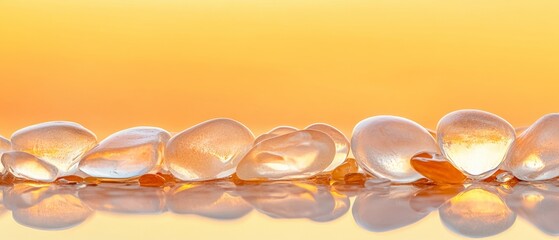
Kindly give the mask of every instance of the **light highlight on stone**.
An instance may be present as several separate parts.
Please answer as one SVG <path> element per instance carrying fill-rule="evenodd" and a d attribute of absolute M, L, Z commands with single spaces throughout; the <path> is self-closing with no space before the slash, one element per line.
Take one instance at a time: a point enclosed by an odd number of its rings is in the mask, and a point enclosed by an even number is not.
<path fill-rule="evenodd" d="M 334 141 L 328 135 L 322 132 L 313 130 L 302 130 L 295 132 L 286 134 L 263 141 L 253 147 L 239 163 L 236 174 L 241 180 L 275 180 L 305 178 L 313 176 L 319 173 L 329 166 L 336 154 Z"/>
<path fill-rule="evenodd" d="M 515 138 L 515 130 L 507 121 L 493 114 L 478 110 L 460 110 L 448 114 L 441 119 L 437 126 L 437 139 L 442 152 L 449 161 L 467 176 L 473 179 L 483 179 L 492 175 L 503 161 L 509 149 L 514 142 Z"/>
<path fill-rule="evenodd" d="M 15 177 L 44 182 L 52 182 L 56 179 L 58 172 L 56 168 L 52 165 L 30 154 L 25 152 L 11 151 L 12 152 L 7 152 L 2 155 L 1 160 L 7 171 L 14 175 Z"/>
<path fill-rule="evenodd" d="M 376 116 L 364 120 L 358 123 L 354 129 L 351 144 L 352 152 L 360 166 L 365 170 L 378 177 L 389 179 L 394 182 L 412 182 L 423 177 L 411 167 L 410 160 L 416 153 L 425 151 L 432 152 L 438 152 L 438 148 L 433 138 L 426 129 L 414 122 L 404 118 L 393 116 Z"/>
<path fill-rule="evenodd" d="M 539 119 L 530 127 L 523 132 L 517 139 L 510 151 L 504 164 L 504 168 L 511 172 L 519 179 L 527 181 L 534 181 L 550 179 L 559 176 L 559 114 L 548 114 Z"/>
<path fill-rule="evenodd" d="M 33 125 L 16 131 L 11 137 L 12 149 L 16 151 L 20 151 L 29 153 L 49 163 L 57 168 L 60 176 L 70 175 L 76 171 L 79 161 L 84 154 L 86 152 L 97 144 L 96 136 L 90 131 L 77 123 L 60 121 L 58 122 L 49 122 Z"/>
<path fill-rule="evenodd" d="M 298 131 L 298 129 L 290 126 L 281 126 L 274 128 L 268 132 L 257 137 L 254 141 L 254 145 L 255 145 L 263 141 L 271 138 Z"/>
<path fill-rule="evenodd" d="M 166 147 L 165 154 L 165 163 L 168 169 L 176 178 L 187 181 L 200 181 L 226 177 L 232 174 L 235 170 L 236 166 L 253 144 L 254 137 L 251 131 L 239 122 L 229 119 L 220 118 L 207 121 L 192 127 L 176 135 L 170 139 Z"/>
<path fill-rule="evenodd" d="M 99 143 L 99 145 L 87 152 L 79 164 L 79 169 L 92 177 L 121 179 L 137 177 L 149 172 L 157 170 L 162 160 L 164 147 L 170 137 L 169 133 L 163 129 L 152 127 L 136 127 L 117 132 L 111 135 Z"/>
<path fill-rule="evenodd" d="M 323 171 L 331 171 L 341 164 L 345 161 L 349 153 L 349 142 L 345 135 L 339 130 L 330 125 L 322 123 L 316 123 L 306 127 L 305 129 L 321 131 L 331 137 L 335 144 L 336 154 L 332 163 Z"/>

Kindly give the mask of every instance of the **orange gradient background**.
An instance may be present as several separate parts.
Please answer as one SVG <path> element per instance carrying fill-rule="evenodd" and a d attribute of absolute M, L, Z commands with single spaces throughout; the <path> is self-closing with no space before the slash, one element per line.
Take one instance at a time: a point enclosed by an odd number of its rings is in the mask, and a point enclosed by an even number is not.
<path fill-rule="evenodd" d="M 243 122 L 257 134 L 279 125 L 305 126 L 315 122 L 328 122 L 350 135 L 353 125 L 366 117 L 382 114 L 398 115 L 412 119 L 431 129 L 444 114 L 461 108 L 476 108 L 496 113 L 517 126 L 528 125 L 544 114 L 557 111 L 559 104 L 559 0 L 438 1 L 350 0 L 241 0 L 237 1 L 219 0 L 158 1 L 126 0 L 32 1 L 0 1 L 0 135 L 9 136 L 19 128 L 44 121 L 65 120 L 79 122 L 103 138 L 115 131 L 138 125 L 154 125 L 176 132 L 210 118 L 229 117 Z M 278 235 L 278 229 L 304 229 L 318 238 L 353 235 L 352 239 L 391 238 L 416 238 L 420 232 L 435 237 L 457 237 L 442 227 L 435 213 L 421 224 L 393 232 L 373 234 L 359 228 L 348 213 L 335 223 L 318 224 L 303 220 L 265 222 L 254 213 L 244 220 L 226 223 L 195 218 L 187 220 L 167 214 L 159 216 L 109 216 L 100 213 L 80 227 L 61 232 L 45 232 L 17 225 L 7 213 L 0 220 L 4 233 L 15 239 L 60 239 L 60 233 L 74 239 L 90 237 L 96 239 L 116 237 L 137 239 L 176 238 L 177 230 L 187 237 L 201 238 L 224 237 L 286 239 L 309 239 L 298 231 L 285 231 Z M 496 237 L 502 239 L 538 237 L 546 236 L 519 218 L 516 227 Z"/>
<path fill-rule="evenodd" d="M 314 122 L 327 122 L 350 134 L 355 123 L 369 116 L 387 114 L 405 116 L 432 129 L 446 112 L 464 108 L 478 108 L 496 113 L 517 126 L 530 124 L 543 114 L 556 111 L 559 106 L 559 2 L 551 0 L 525 1 L 395 1 L 387 0 L 369 1 L 309 0 L 263 1 L 244 0 L 240 1 L 211 0 L 207 1 L 52 1 L 1 1 L 0 9 L 0 134 L 9 136 L 16 130 L 28 125 L 51 120 L 67 120 L 79 122 L 103 137 L 117 130 L 138 125 L 155 125 L 177 132 L 209 118 L 228 117 L 239 120 L 258 133 L 278 125 L 305 126 Z"/>

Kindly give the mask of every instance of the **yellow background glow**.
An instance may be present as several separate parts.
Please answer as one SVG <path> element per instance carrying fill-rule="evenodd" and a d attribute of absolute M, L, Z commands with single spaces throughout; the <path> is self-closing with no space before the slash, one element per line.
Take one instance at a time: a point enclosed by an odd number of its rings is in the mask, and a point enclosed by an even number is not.
<path fill-rule="evenodd" d="M 557 111 L 559 104 L 557 90 L 559 86 L 559 1 L 551 0 L 440 1 L 346 0 L 258 0 L 228 1 L 224 0 L 162 1 L 128 0 L 32 1 L 0 1 L 0 135 L 9 136 L 18 129 L 28 125 L 51 120 L 68 120 L 81 123 L 102 138 L 115 131 L 138 125 L 154 125 L 176 132 L 210 118 L 227 117 L 239 120 L 259 134 L 278 125 L 305 126 L 315 122 L 330 123 L 348 134 L 358 121 L 373 115 L 390 114 L 410 118 L 427 127 L 434 128 L 439 118 L 451 111 L 464 108 L 478 108 L 498 114 L 516 126 L 528 125 L 545 113 Z M 317 224 L 304 220 L 280 221 L 264 221 L 253 212 L 245 219 L 231 223 L 170 216 L 124 217 L 99 214 L 79 227 L 63 232 L 44 232 L 17 225 L 6 212 L 0 220 L 4 235 L 17 239 L 60 239 L 61 234 L 73 239 L 94 238 L 173 239 L 179 230 L 182 238 L 216 237 L 242 239 L 269 237 L 273 239 L 301 239 L 301 231 L 276 231 L 280 229 L 306 228 L 316 238 L 352 234 L 352 239 L 370 239 L 380 235 L 384 239 L 417 237 L 420 231 L 432 237 L 454 237 L 433 215 L 415 225 L 389 233 L 373 234 L 358 228 L 349 212 L 336 223 Z M 514 227 L 497 237 L 502 239 L 542 237 L 542 233 L 519 217 L 517 224 L 524 224 L 522 228 Z M 150 228 L 154 231 L 136 231 Z"/>

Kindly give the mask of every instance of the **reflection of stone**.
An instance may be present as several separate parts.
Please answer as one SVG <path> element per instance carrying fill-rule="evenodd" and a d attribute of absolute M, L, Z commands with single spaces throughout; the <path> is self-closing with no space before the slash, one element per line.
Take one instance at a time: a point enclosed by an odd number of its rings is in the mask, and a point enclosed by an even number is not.
<path fill-rule="evenodd" d="M 312 218 L 313 221 L 321 222 L 325 222 L 334 220 L 342 216 L 346 213 L 347 213 L 350 208 L 350 202 L 349 198 L 345 195 L 332 191 L 331 193 L 334 198 L 335 204 L 334 208 L 331 212 L 330 214 L 320 216 Z"/>
<path fill-rule="evenodd" d="M 517 216 L 505 203 L 499 196 L 496 189 L 492 186 L 479 184 L 481 185 L 473 185 L 469 187 L 464 191 L 442 205 L 439 209 L 439 213 L 441 220 L 446 227 L 459 234 L 468 237 L 486 237 L 495 235 L 504 231 L 513 225 Z"/>
<path fill-rule="evenodd" d="M 414 195 L 410 201 L 410 206 L 414 209 L 419 212 L 423 212 L 428 213 L 432 211 L 437 210 L 441 205 L 461 192 L 465 188 L 461 185 L 427 185 L 420 190 L 416 193 Z"/>
<path fill-rule="evenodd" d="M 32 206 L 38 203 L 53 194 L 53 190 L 57 186 L 46 184 L 22 183 L 14 185 L 10 187 L 5 187 L 3 195 L 3 201 L 6 208 L 12 210 L 20 208 L 27 208 Z"/>
<path fill-rule="evenodd" d="M 78 225 L 87 219 L 94 212 L 87 206 L 75 195 L 76 189 L 72 187 L 44 186 L 42 187 L 18 187 L 16 184 L 15 189 L 12 194 L 22 193 L 21 197 L 8 197 L 14 220 L 20 224 L 33 228 L 48 230 L 58 230 L 67 229 Z"/>
<path fill-rule="evenodd" d="M 517 214 L 525 219 L 542 231 L 548 234 L 557 236 L 559 233 L 559 208 L 557 207 L 559 204 L 559 189 L 555 186 L 549 183 L 545 184 L 544 183 L 531 185 L 525 184 L 518 184 L 513 190 L 513 193 L 506 197 L 506 202 Z"/>
<path fill-rule="evenodd" d="M 233 193 L 234 185 L 225 182 L 217 183 L 189 184 L 183 184 L 175 186 L 169 193 L 167 199 L 167 206 L 170 211 L 177 214 L 193 214 L 215 219 L 234 219 L 241 218 L 252 210 L 252 207 L 242 198 Z"/>
<path fill-rule="evenodd" d="M 332 214 L 339 215 L 339 211 L 344 211 L 343 208 L 336 210 L 337 205 L 342 203 L 337 203 L 337 201 L 327 187 L 322 185 L 315 185 L 302 182 L 267 182 L 259 185 L 245 186 L 238 190 L 239 194 L 257 210 L 273 218 L 304 218 L 315 219 L 318 221 L 327 221 L 333 219 Z M 341 195 L 337 197 L 343 198 Z"/>
<path fill-rule="evenodd" d="M 87 187 L 80 190 L 78 194 L 81 200 L 82 200 L 93 209 L 101 211 L 107 211 L 116 213 L 137 214 L 157 214 L 165 211 L 165 194 L 161 188 L 148 188 L 136 186 L 128 186 L 113 184 L 100 185 L 95 187 Z"/>
<path fill-rule="evenodd" d="M 370 231 L 377 232 L 384 232 L 400 228 L 414 223 L 427 216 L 428 212 L 421 212 L 417 211 L 411 207 L 410 202 L 411 198 L 418 190 L 416 187 L 408 185 L 398 185 L 387 187 L 386 191 L 372 190 L 362 192 L 357 197 L 352 208 L 353 216 L 357 224 Z"/>

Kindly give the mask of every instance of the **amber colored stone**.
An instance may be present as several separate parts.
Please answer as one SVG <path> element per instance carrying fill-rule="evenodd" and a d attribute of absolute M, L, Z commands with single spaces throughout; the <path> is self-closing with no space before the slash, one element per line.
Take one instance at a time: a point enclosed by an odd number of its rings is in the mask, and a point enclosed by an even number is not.
<path fill-rule="evenodd" d="M 162 176 L 155 174 L 143 174 L 139 179 L 140 186 L 149 187 L 160 187 L 164 185 L 165 183 L 165 178 L 162 177 Z"/>
<path fill-rule="evenodd" d="M 367 178 L 367 177 L 365 174 L 361 173 L 348 173 L 350 174 L 346 174 L 344 178 L 345 183 L 350 184 L 363 185 Z"/>
<path fill-rule="evenodd" d="M 440 183 L 462 183 L 466 180 L 466 176 L 440 155 L 435 153 L 426 152 L 422 152 L 413 156 L 410 162 L 413 168 L 419 173 L 435 182 Z"/>
<path fill-rule="evenodd" d="M 507 172 L 507 171 L 500 169 L 499 169 L 489 177 L 483 180 L 483 182 L 495 182 L 497 180 L 497 176 L 502 173 Z"/>
<path fill-rule="evenodd" d="M 317 184 L 328 185 L 329 185 L 331 180 L 331 176 L 328 174 L 320 174 L 315 176 L 310 179 L 311 181 Z"/>
<path fill-rule="evenodd" d="M 13 184 L 16 179 L 14 175 L 8 172 L 2 175 L 0 180 L 0 184 L 5 185 Z"/>
<path fill-rule="evenodd" d="M 347 158 L 346 161 L 337 167 L 332 171 L 332 179 L 341 181 L 344 180 L 345 175 L 351 173 L 357 173 L 359 169 L 358 165 L 355 159 L 351 158 Z"/>
<path fill-rule="evenodd" d="M 170 174 L 158 173 L 156 174 L 164 178 L 165 180 L 165 182 L 170 183 L 174 183 L 176 182 L 175 178 Z"/>
<path fill-rule="evenodd" d="M 84 179 L 81 177 L 73 175 L 69 175 L 71 176 L 66 176 L 58 178 L 55 182 L 59 184 L 75 184 L 82 183 Z"/>
<path fill-rule="evenodd" d="M 83 182 L 86 183 L 86 184 L 91 186 L 95 186 L 101 183 L 101 182 L 98 178 L 92 177 L 86 177 Z"/>

